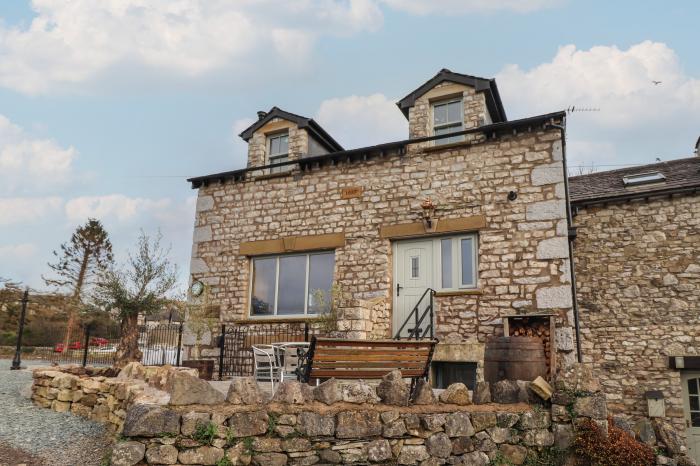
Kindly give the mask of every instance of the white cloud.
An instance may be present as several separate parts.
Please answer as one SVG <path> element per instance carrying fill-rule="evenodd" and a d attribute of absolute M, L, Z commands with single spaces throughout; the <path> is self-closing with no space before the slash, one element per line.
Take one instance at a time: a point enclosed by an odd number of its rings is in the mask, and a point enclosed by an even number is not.
<path fill-rule="evenodd" d="M 128 222 L 140 215 L 157 212 L 161 210 L 169 208 L 171 201 L 168 199 L 161 199 L 133 198 L 120 194 L 112 194 L 110 195 L 77 197 L 66 202 L 65 207 L 65 215 L 70 221 L 82 222 L 89 218 L 106 219 L 112 219 L 122 222 Z"/>
<path fill-rule="evenodd" d="M 77 156 L 77 152 L 73 147 L 63 148 L 57 142 L 47 139 L 38 139 L 30 136 L 4 116 L 0 114 L 0 193 L 7 193 L 20 191 L 27 192 L 43 191 L 47 188 L 67 182 L 70 178 L 72 165 Z"/>
<path fill-rule="evenodd" d="M 448 15 L 455 14 L 467 14 L 477 12 L 487 12 L 508 10 L 523 13 L 552 7 L 563 3 L 563 0 L 381 0 L 390 7 L 410 13 L 419 15 L 436 14 Z"/>
<path fill-rule="evenodd" d="M 328 132 L 346 148 L 353 148 L 404 139 L 408 138 L 408 126 L 407 121 L 396 105 L 394 100 L 378 93 L 367 96 L 351 96 L 329 99 L 322 102 L 315 118 Z"/>
<path fill-rule="evenodd" d="M 59 197 L 29 198 L 14 197 L 10 198 L 0 198 L 0 225 L 5 226 L 27 224 L 39 222 L 54 214 L 60 209 L 63 204 L 63 200 Z"/>
<path fill-rule="evenodd" d="M 124 64 L 161 69 L 182 76 L 200 75 L 225 66 L 238 67 L 241 73 L 251 66 L 245 59 L 274 51 L 274 58 L 294 65 L 306 58 L 314 42 L 322 35 L 341 36 L 378 28 L 383 22 L 382 12 L 372 0 L 307 0 L 291 2 L 278 2 L 271 0 L 246 0 L 235 2 L 224 0 L 76 0 L 69 2 L 57 2 L 53 0 L 32 0 L 36 15 L 29 26 L 12 28 L 0 26 L 0 85 L 29 94 L 38 94 L 88 81 L 97 77 L 113 66 Z"/>
<path fill-rule="evenodd" d="M 523 69 L 516 65 L 507 65 L 497 76 L 498 85 L 510 119 L 565 109 L 571 107 L 599 109 L 591 112 L 575 112 L 568 115 L 567 130 L 569 137 L 569 158 L 572 164 L 595 164 L 604 169 L 616 164 L 643 163 L 653 162 L 657 156 L 667 159 L 690 154 L 691 143 L 700 121 L 700 78 L 685 74 L 676 53 L 664 43 L 645 41 L 623 50 L 615 46 L 597 46 L 587 50 L 579 50 L 573 45 L 561 46 L 551 61 L 529 69 Z M 669 147 L 669 140 L 658 137 L 659 133 L 673 131 L 673 142 L 683 139 L 679 145 Z M 686 153 L 679 152 L 678 147 L 689 149 Z M 662 81 L 658 86 L 651 81 Z"/>

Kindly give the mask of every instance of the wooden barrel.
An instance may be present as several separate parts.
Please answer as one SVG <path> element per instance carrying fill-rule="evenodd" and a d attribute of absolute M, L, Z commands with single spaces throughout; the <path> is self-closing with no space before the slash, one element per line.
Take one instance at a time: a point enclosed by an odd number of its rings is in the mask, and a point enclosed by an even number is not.
<path fill-rule="evenodd" d="M 504 379 L 532 381 L 538 376 L 547 377 L 548 369 L 543 341 L 539 337 L 514 336 L 510 337 L 493 337 L 486 341 L 484 359 L 484 380 L 490 383 L 494 383 Z"/>

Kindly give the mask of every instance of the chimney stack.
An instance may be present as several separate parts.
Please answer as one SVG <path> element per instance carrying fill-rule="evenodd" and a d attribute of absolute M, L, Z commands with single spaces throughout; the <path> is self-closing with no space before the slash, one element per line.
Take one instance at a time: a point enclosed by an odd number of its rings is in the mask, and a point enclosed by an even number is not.
<path fill-rule="evenodd" d="M 267 113 L 268 112 L 262 111 L 258 111 L 257 114 L 259 120 L 261 120 L 266 117 Z"/>

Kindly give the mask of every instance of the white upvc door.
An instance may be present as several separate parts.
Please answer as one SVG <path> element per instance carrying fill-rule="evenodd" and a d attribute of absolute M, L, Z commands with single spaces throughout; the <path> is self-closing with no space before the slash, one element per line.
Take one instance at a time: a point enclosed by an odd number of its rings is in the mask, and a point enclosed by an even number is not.
<path fill-rule="evenodd" d="M 433 240 L 418 240 L 416 241 L 403 241 L 394 243 L 394 283 L 393 330 L 395 334 L 404 323 L 420 298 L 428 288 L 434 288 L 435 269 L 433 259 Z M 415 324 L 409 323 L 402 330 L 401 335 L 406 337 Z M 429 296 L 426 296 L 421 307 L 420 316 L 428 302 Z M 429 322 L 426 317 L 420 328 L 425 328 Z"/>
<path fill-rule="evenodd" d="M 700 371 L 681 371 L 681 380 L 683 397 L 684 411 L 687 429 L 687 438 L 689 453 L 691 457 L 700 463 Z"/>

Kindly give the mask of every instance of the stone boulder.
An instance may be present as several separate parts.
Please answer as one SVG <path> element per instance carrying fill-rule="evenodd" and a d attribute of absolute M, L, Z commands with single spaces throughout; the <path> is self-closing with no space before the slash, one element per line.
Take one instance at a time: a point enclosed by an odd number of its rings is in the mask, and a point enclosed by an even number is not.
<path fill-rule="evenodd" d="M 445 433 L 450 437 L 470 437 L 475 434 L 475 430 L 471 422 L 469 414 L 464 412 L 455 412 L 447 415 L 445 425 Z"/>
<path fill-rule="evenodd" d="M 384 404 L 399 406 L 407 406 L 409 402 L 410 388 L 403 380 L 402 373 L 398 370 L 393 370 L 383 377 L 376 390 L 377 395 Z"/>
<path fill-rule="evenodd" d="M 269 426 L 269 419 L 268 414 L 264 411 L 260 410 L 258 411 L 234 413 L 228 420 L 229 431 L 232 435 L 239 438 L 266 434 Z"/>
<path fill-rule="evenodd" d="M 398 465 L 416 465 L 429 458 L 430 456 L 425 445 L 404 445 L 401 449 L 398 458 Z"/>
<path fill-rule="evenodd" d="M 217 447 L 205 446 L 180 451 L 178 457 L 179 462 L 185 464 L 212 465 L 216 465 L 218 461 L 222 459 L 224 455 L 224 450 Z"/>
<path fill-rule="evenodd" d="M 177 463 L 178 451 L 176 447 L 172 445 L 158 445 L 149 447 L 145 454 L 147 462 L 150 464 L 159 464 L 168 465 Z"/>
<path fill-rule="evenodd" d="M 655 433 L 654 428 L 650 420 L 646 418 L 642 418 L 635 423 L 632 428 L 638 440 L 650 446 L 655 446 L 656 442 L 656 437 Z"/>
<path fill-rule="evenodd" d="M 287 404 L 303 404 L 314 400 L 313 388 L 306 384 L 301 383 L 297 381 L 284 381 L 279 384 L 272 401 Z"/>
<path fill-rule="evenodd" d="M 252 459 L 254 464 L 260 466 L 282 466 L 287 464 L 288 460 L 287 455 L 280 453 L 274 453 L 265 453 L 254 455 Z"/>
<path fill-rule="evenodd" d="M 112 453 L 110 461 L 110 466 L 132 466 L 137 464 L 144 458 L 145 452 L 145 446 L 143 443 L 134 441 L 117 442 L 112 449 Z"/>
<path fill-rule="evenodd" d="M 506 464 L 519 465 L 523 465 L 527 458 L 527 448 L 517 445 L 503 444 L 499 446 L 499 451 L 504 459 L 509 463 Z"/>
<path fill-rule="evenodd" d="M 491 402 L 491 397 L 490 384 L 487 382 L 477 382 L 473 395 L 473 400 L 472 400 L 474 404 L 486 404 Z"/>
<path fill-rule="evenodd" d="M 384 439 L 380 439 L 369 442 L 366 447 L 367 453 L 367 457 L 370 462 L 379 463 L 387 461 L 392 458 L 392 452 L 391 447 L 388 440 Z"/>
<path fill-rule="evenodd" d="M 574 412 L 579 416 L 587 417 L 598 420 L 603 420 L 607 419 L 607 406 L 605 396 L 603 393 L 597 393 L 589 396 L 581 396 L 576 398 L 573 407 Z"/>
<path fill-rule="evenodd" d="M 364 438 L 378 436 L 382 435 L 382 424 L 379 412 L 367 411 L 345 411 L 337 413 L 336 420 L 336 437 L 340 439 L 357 438 Z"/>
<path fill-rule="evenodd" d="M 220 404 L 225 401 L 225 396 L 206 381 L 185 372 L 173 372 L 167 384 L 166 390 L 170 395 L 170 405 L 183 405 L 196 404 L 209 405 Z"/>
<path fill-rule="evenodd" d="M 486 453 L 479 451 L 468 453 L 462 456 L 462 465 L 467 466 L 486 466 L 490 464 L 490 460 Z"/>
<path fill-rule="evenodd" d="M 655 418 L 652 423 L 657 440 L 666 447 L 666 450 L 674 457 L 684 453 L 682 450 L 684 443 L 678 434 L 677 430 L 669 423 L 663 419 Z"/>
<path fill-rule="evenodd" d="M 359 381 L 343 385 L 342 390 L 342 398 L 344 402 L 359 404 L 369 403 L 370 404 L 377 404 L 380 400 L 376 393 L 375 389 L 362 380 Z"/>
<path fill-rule="evenodd" d="M 576 363 L 571 365 L 561 372 L 557 377 L 554 386 L 555 390 L 562 390 L 572 392 L 576 392 L 595 393 L 600 391 L 601 387 L 598 379 L 594 374 L 590 366 L 582 363 Z"/>
<path fill-rule="evenodd" d="M 165 434 L 178 435 L 180 428 L 180 415 L 174 411 L 155 405 L 132 405 L 127 410 L 123 428 L 123 435 L 129 437 L 155 437 Z"/>
<path fill-rule="evenodd" d="M 450 385 L 440 394 L 439 398 L 441 402 L 447 404 L 466 405 L 470 405 L 472 401 L 471 396 L 466 386 L 462 383 L 455 383 Z"/>
<path fill-rule="evenodd" d="M 508 404 L 518 403 L 520 398 L 520 388 L 516 380 L 502 380 L 491 385 L 491 399 L 493 403 Z"/>
<path fill-rule="evenodd" d="M 447 458 L 451 455 L 452 449 L 452 442 L 448 435 L 443 432 L 439 432 L 434 434 L 426 439 L 425 444 L 428 452 L 431 456 L 439 458 Z"/>
<path fill-rule="evenodd" d="M 329 436 L 333 436 L 335 432 L 335 420 L 333 415 L 323 415 L 318 413 L 308 412 L 303 412 L 297 415 L 297 430 L 303 435 L 310 437 Z"/>
<path fill-rule="evenodd" d="M 187 436 L 192 436 L 195 432 L 198 425 L 203 424 L 207 424 L 210 420 L 210 414 L 202 412 L 187 412 L 182 415 L 182 421 L 180 430 L 182 435 Z"/>
<path fill-rule="evenodd" d="M 471 421 L 474 428 L 475 432 L 479 432 L 488 429 L 497 425 L 497 418 L 495 413 L 491 412 L 476 412 L 471 414 Z"/>
<path fill-rule="evenodd" d="M 236 404 L 255 405 L 260 404 L 267 400 L 267 395 L 262 391 L 253 377 L 244 377 L 240 378 L 234 379 L 229 387 L 226 399 L 227 403 Z"/>
<path fill-rule="evenodd" d="M 314 399 L 327 405 L 330 405 L 342 400 L 342 394 L 338 382 L 334 377 L 316 386 L 313 390 Z"/>
<path fill-rule="evenodd" d="M 438 399 L 435 395 L 430 383 L 420 377 L 416 383 L 416 384 L 412 400 L 413 405 L 429 405 L 438 403 Z"/>

